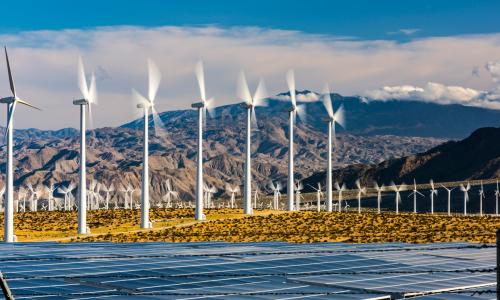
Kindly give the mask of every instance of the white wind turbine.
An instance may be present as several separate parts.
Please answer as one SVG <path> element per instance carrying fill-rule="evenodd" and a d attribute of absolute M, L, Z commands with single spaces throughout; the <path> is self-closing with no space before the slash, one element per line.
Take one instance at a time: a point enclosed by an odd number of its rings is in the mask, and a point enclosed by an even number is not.
<path fill-rule="evenodd" d="M 374 183 L 374 187 L 377 192 L 377 212 L 380 213 L 381 207 L 382 196 L 382 192 L 385 191 L 385 186 L 382 184 L 380 187 L 376 181 Z"/>
<path fill-rule="evenodd" d="M 336 136 L 336 132 L 335 127 L 338 123 L 341 127 L 345 127 L 344 116 L 344 110 L 342 105 L 335 113 L 334 111 L 331 98 L 331 93 L 328 85 L 326 85 L 324 90 L 323 97 L 323 103 L 328 114 L 328 118 L 325 119 L 328 125 L 328 136 L 327 157 L 328 161 L 327 164 L 327 183 L 326 190 L 327 196 L 326 205 L 326 209 L 329 213 L 333 210 L 332 179 L 332 142 L 337 147 Z"/>
<path fill-rule="evenodd" d="M 245 76 L 243 71 L 241 71 L 238 83 L 238 95 L 239 99 L 244 101 L 242 104 L 243 108 L 246 109 L 246 128 L 245 161 L 245 172 L 244 185 L 243 204 L 244 214 L 252 214 L 251 195 L 251 142 L 251 132 L 252 128 L 258 128 L 255 110 L 256 106 L 263 106 L 267 104 L 263 101 L 267 97 L 263 80 L 260 81 L 253 96 L 250 92 Z"/>
<path fill-rule="evenodd" d="M 95 75 L 91 75 L 90 85 L 88 86 L 83 64 L 81 56 L 79 57 L 78 70 L 79 89 L 82 94 L 83 98 L 73 101 L 73 104 L 80 106 L 80 150 L 79 173 L 78 196 L 78 234 L 88 234 L 87 230 L 86 215 L 87 211 L 86 178 L 86 109 L 88 112 L 88 117 L 92 123 L 92 119 L 91 106 L 97 103 L 97 95 Z"/>
<path fill-rule="evenodd" d="M 14 194 L 13 181 L 14 177 L 13 170 L 13 130 L 14 114 L 17 103 L 40 110 L 40 109 L 28 103 L 17 96 L 9 59 L 6 47 L 4 47 L 7 67 L 10 89 L 13 95 L 11 96 L 0 98 L 0 103 L 3 103 L 7 105 L 7 125 L 5 130 L 4 139 L 6 139 L 6 152 L 7 156 L 6 161 L 6 192 L 4 216 L 4 242 L 15 242 L 16 238 L 14 234 L 13 216 L 14 212 Z"/>
<path fill-rule="evenodd" d="M 113 184 L 112 183 L 108 186 L 107 187 L 104 183 L 102 187 L 106 195 L 105 200 L 105 209 L 108 210 L 109 208 L 109 206 L 110 194 L 114 192 L 115 190 L 115 188 Z"/>
<path fill-rule="evenodd" d="M 448 209 L 447 211 L 448 215 L 451 215 L 451 193 L 453 189 L 456 189 L 454 188 L 448 188 L 442 184 L 440 184 L 442 188 L 443 187 L 446 191 L 447 189 L 448 197 Z"/>
<path fill-rule="evenodd" d="M 53 211 L 55 206 L 54 200 L 54 196 L 53 194 L 55 190 L 54 184 L 52 183 L 47 187 L 48 197 L 48 209 L 49 211 Z"/>
<path fill-rule="evenodd" d="M 399 205 L 401 202 L 401 197 L 400 193 L 406 189 L 406 185 L 403 183 L 398 186 L 393 182 L 391 183 L 391 187 L 396 193 L 395 203 L 396 205 L 396 214 L 400 213 L 399 212 Z"/>
<path fill-rule="evenodd" d="M 196 199 L 195 220 L 204 220 L 205 216 L 203 213 L 204 185 L 203 182 L 203 126 L 206 119 L 206 112 L 210 112 L 213 107 L 213 98 L 206 100 L 206 95 L 204 74 L 203 65 L 201 61 L 197 64 L 195 71 L 199 87 L 201 101 L 191 105 L 192 108 L 196 108 L 198 111 L 198 133 L 197 162 L 196 195 Z"/>
<path fill-rule="evenodd" d="M 167 179 L 165 182 L 165 188 L 166 194 L 165 192 L 164 198 L 167 202 L 167 207 L 172 207 L 171 202 L 173 199 L 177 199 L 179 197 L 179 193 L 177 191 L 173 190 L 170 179 Z"/>
<path fill-rule="evenodd" d="M 479 191 L 480 205 L 480 216 L 483 216 L 483 200 L 485 196 L 484 192 L 483 183 L 481 179 L 481 187 Z"/>
<path fill-rule="evenodd" d="M 461 191 L 464 193 L 464 215 L 467 215 L 467 202 L 469 201 L 469 197 L 468 192 L 470 190 L 471 186 L 469 182 L 468 181 L 466 186 L 465 187 L 462 183 L 460 186 Z"/>
<path fill-rule="evenodd" d="M 495 212 L 498 217 L 499 205 L 499 200 L 500 192 L 499 183 L 497 179 L 496 184 L 495 196 L 496 200 L 496 207 Z"/>
<path fill-rule="evenodd" d="M 414 202 L 413 205 L 413 213 L 416 213 L 417 211 L 417 196 L 419 195 L 424 197 L 424 195 L 420 192 L 417 189 L 416 181 L 414 178 L 414 187 L 412 193 L 410 193 L 408 197 L 414 196 L 413 197 Z"/>
<path fill-rule="evenodd" d="M 438 196 L 438 191 L 435 187 L 433 180 L 431 178 L 430 182 L 431 188 L 430 192 L 431 204 L 431 214 L 434 214 L 434 195 Z"/>
<path fill-rule="evenodd" d="M 357 196 L 358 200 L 358 213 L 361 213 L 361 198 L 363 194 L 366 194 L 366 187 L 362 187 L 359 179 L 357 179 L 355 183 L 358 190 Z"/>
<path fill-rule="evenodd" d="M 289 147 L 288 176 L 287 191 L 288 195 L 287 204 L 287 211 L 294 211 L 294 195 L 295 191 L 294 172 L 294 151 L 293 132 L 296 116 L 298 114 L 302 121 L 305 121 L 305 105 L 297 105 L 296 96 L 295 81 L 294 72 L 290 69 L 286 77 L 290 95 L 291 105 L 286 110 L 289 114 Z"/>
<path fill-rule="evenodd" d="M 295 187 L 296 196 L 295 199 L 295 210 L 300 211 L 301 204 L 301 200 L 303 197 L 301 193 L 301 192 L 303 189 L 303 185 L 301 181 L 298 181 L 296 186 Z"/>
<path fill-rule="evenodd" d="M 229 185 L 231 184 L 226 184 L 226 193 L 229 193 L 230 197 L 230 208 L 235 208 L 235 204 L 236 194 L 240 192 L 240 189 L 238 185 L 234 186 Z"/>
<path fill-rule="evenodd" d="M 341 187 L 338 182 L 335 182 L 335 187 L 338 191 L 338 211 L 341 212 L 342 208 L 342 204 L 343 196 L 342 198 L 343 190 L 344 192 L 347 188 L 345 184 L 345 182 Z"/>
<path fill-rule="evenodd" d="M 321 210 L 321 198 L 323 197 L 323 193 L 321 185 L 320 181 L 319 183 L 318 181 L 318 185 L 316 189 L 314 186 L 308 185 L 316 191 L 317 205 L 317 212 L 320 212 Z"/>
<path fill-rule="evenodd" d="M 161 78 L 160 72 L 156 64 L 152 60 L 148 59 L 148 95 L 145 97 L 133 88 L 132 93 L 134 98 L 138 103 L 136 107 L 143 110 L 143 159 L 141 205 L 141 228 L 151 228 L 151 223 L 149 220 L 149 209 L 150 205 L 149 194 L 149 144 L 148 140 L 149 134 L 149 115 L 151 111 L 155 133 L 155 135 L 160 136 L 164 134 L 164 126 L 155 109 L 155 103 L 154 101 L 158 90 Z"/>
<path fill-rule="evenodd" d="M 280 209 L 279 208 L 279 201 L 281 197 L 281 194 L 282 186 L 280 182 L 277 182 L 275 185 L 271 180 L 269 186 L 273 192 L 273 208 L 276 210 Z"/>

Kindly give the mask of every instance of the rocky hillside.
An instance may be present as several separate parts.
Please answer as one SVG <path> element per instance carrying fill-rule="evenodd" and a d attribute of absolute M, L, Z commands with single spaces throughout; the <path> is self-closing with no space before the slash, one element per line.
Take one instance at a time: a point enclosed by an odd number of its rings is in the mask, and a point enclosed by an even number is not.
<path fill-rule="evenodd" d="M 45 131 L 30 129 L 16 131 L 15 159 L 16 173 L 15 184 L 19 187 L 28 184 L 67 184 L 71 181 L 76 182 L 78 174 L 78 138 L 75 130 Z M 165 123 L 168 135 L 164 137 L 150 136 L 151 193 L 153 198 L 162 194 L 162 183 L 169 177 L 184 199 L 192 198 L 194 190 L 195 173 L 196 113 L 192 110 L 166 112 L 161 116 Z M 91 131 L 88 139 L 87 164 L 89 177 L 108 184 L 140 186 L 140 180 L 142 153 L 142 143 L 141 120 L 136 120 L 118 128 L 104 128 Z M 217 109 L 214 118 L 208 120 L 205 130 L 204 156 L 205 180 L 222 190 L 226 182 L 240 185 L 243 172 L 244 130 L 244 115 L 240 105 L 229 105 Z M 253 174 L 258 185 L 262 188 L 272 179 L 285 180 L 287 172 L 288 143 L 287 134 L 288 127 L 285 113 L 280 113 L 283 102 L 275 101 L 267 107 L 257 109 L 259 131 L 254 131 L 252 148 L 253 158 Z M 338 148 L 336 152 L 336 168 L 352 164 L 377 163 L 388 159 L 425 151 L 443 142 L 443 139 L 433 138 L 407 137 L 390 135 L 370 135 L 360 136 L 344 132 L 339 135 Z M 316 124 L 316 119 L 321 116 L 318 108 L 316 113 L 314 109 L 308 110 L 310 123 L 298 122 L 295 132 L 296 166 L 295 170 L 297 178 L 305 178 L 324 170 L 326 157 L 326 137 L 323 124 Z M 4 148 L 0 152 L 1 159 L 5 157 Z M 1 164 L 1 171 L 5 173 L 5 164 Z"/>
<path fill-rule="evenodd" d="M 500 178 L 500 128 L 487 127 L 476 130 L 468 137 L 460 141 L 450 141 L 424 152 L 407 156 L 402 158 L 391 159 L 380 163 L 371 165 L 357 164 L 335 170 L 334 175 L 335 180 L 347 183 L 352 186 L 357 178 L 370 186 L 374 180 L 388 184 L 392 181 L 411 183 L 415 179 L 419 182 L 428 182 L 431 178 L 437 181 L 459 181 L 473 179 Z M 325 172 L 320 172 L 304 180 L 309 183 L 314 183 L 320 181 L 325 182 Z"/>

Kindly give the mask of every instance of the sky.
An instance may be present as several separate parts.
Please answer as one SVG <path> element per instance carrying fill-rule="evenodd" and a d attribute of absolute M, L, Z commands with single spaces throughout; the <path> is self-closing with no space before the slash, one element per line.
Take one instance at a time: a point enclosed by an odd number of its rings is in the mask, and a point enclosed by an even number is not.
<path fill-rule="evenodd" d="M 335 92 L 345 95 L 358 95 L 375 100 L 388 100 L 396 97 L 401 100 L 418 100 L 441 103 L 460 103 L 466 105 L 500 109 L 500 32 L 500 1 L 412 1 L 246 1 L 89 1 L 84 2 L 68 1 L 11 1 L 2 4 L 3 15 L 0 19 L 0 41 L 8 47 L 19 96 L 43 108 L 43 113 L 21 107 L 16 113 L 16 128 L 33 127 L 47 129 L 78 126 L 78 110 L 70 102 L 79 96 L 76 68 L 79 54 L 83 57 L 87 72 L 96 72 L 99 103 L 93 111 L 95 127 L 120 125 L 140 115 L 131 97 L 132 87 L 145 93 L 147 84 L 147 59 L 152 58 L 160 68 L 162 79 L 156 102 L 158 111 L 189 108 L 190 104 L 199 98 L 194 73 L 195 62 L 204 59 L 208 96 L 214 96 L 218 105 L 236 103 L 236 83 L 239 72 L 244 69 L 252 89 L 262 77 L 270 94 L 286 91 L 285 73 L 290 69 L 295 69 L 298 89 L 320 90 L 328 82 Z M 10 96 L 4 61 L 0 61 L 0 96 Z"/>

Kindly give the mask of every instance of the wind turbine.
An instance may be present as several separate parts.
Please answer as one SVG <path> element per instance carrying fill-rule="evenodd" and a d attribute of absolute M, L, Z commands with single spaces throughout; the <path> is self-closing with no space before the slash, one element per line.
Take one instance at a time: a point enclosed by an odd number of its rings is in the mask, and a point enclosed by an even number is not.
<path fill-rule="evenodd" d="M 115 191 L 115 188 L 113 184 L 112 183 L 108 186 L 107 186 L 103 184 L 103 191 L 104 191 L 106 195 L 105 200 L 105 209 L 108 210 L 109 208 L 109 206 L 110 194 Z"/>
<path fill-rule="evenodd" d="M 281 195 L 282 186 L 280 182 L 277 182 L 275 185 L 271 180 L 269 186 L 273 192 L 273 206 L 275 210 L 278 210 L 279 208 L 279 202 Z"/>
<path fill-rule="evenodd" d="M 323 197 L 323 193 L 322 189 L 321 184 L 322 183 L 318 182 L 318 186 L 316 189 L 314 186 L 308 185 L 316 191 L 317 199 L 317 211 L 320 212 L 321 208 L 321 198 Z"/>
<path fill-rule="evenodd" d="M 303 185 L 301 181 L 298 181 L 296 186 L 295 187 L 296 195 L 295 202 L 295 210 L 300 211 L 301 202 L 302 196 L 301 192 L 303 189 Z"/>
<path fill-rule="evenodd" d="M 433 180 L 431 178 L 430 182 L 431 188 L 430 192 L 431 204 L 431 214 L 434 214 L 434 195 L 436 195 L 437 197 L 438 191 L 439 190 L 435 189 L 435 188 Z"/>
<path fill-rule="evenodd" d="M 346 126 L 345 125 L 344 118 L 344 110 L 342 105 L 335 113 L 334 111 L 331 98 L 331 93 L 328 84 L 325 87 L 323 95 L 323 103 L 328 114 L 328 118 L 325 119 L 325 121 L 328 125 L 328 132 L 327 161 L 327 185 L 326 190 L 327 196 L 326 205 L 326 209 L 329 213 L 333 210 L 332 179 L 332 141 L 335 146 L 337 146 L 335 125 L 338 124 L 342 127 Z"/>
<path fill-rule="evenodd" d="M 5 204 L 4 199 L 5 190 L 5 186 L 4 185 L 0 191 L 0 203 L 1 201 L 0 207 L 0 211 L 2 211 L 3 212 Z"/>
<path fill-rule="evenodd" d="M 168 208 L 169 206 L 170 208 L 172 199 L 177 199 L 179 195 L 179 193 L 178 192 L 173 190 L 170 179 L 167 179 L 165 182 L 165 187 L 166 193 L 164 197 L 167 200 Z"/>
<path fill-rule="evenodd" d="M 391 187 L 396 193 L 395 203 L 396 205 L 396 214 L 400 213 L 399 212 L 399 205 L 401 202 L 401 197 L 400 192 L 405 190 L 406 189 L 406 185 L 403 183 L 402 183 L 398 186 L 393 182 L 391 183 Z"/>
<path fill-rule="evenodd" d="M 288 176 L 287 191 L 288 195 L 287 204 L 287 211 L 294 211 L 294 192 L 295 187 L 294 176 L 294 151 L 293 132 L 295 121 L 297 113 L 302 120 L 305 121 L 305 105 L 297 105 L 296 100 L 295 78 L 293 70 L 291 70 L 286 74 L 287 84 L 289 89 L 291 104 L 286 110 L 289 114 L 289 147 Z"/>
<path fill-rule="evenodd" d="M 460 186 L 461 191 L 463 191 L 464 195 L 464 215 L 467 215 L 467 202 L 469 201 L 469 197 L 468 192 L 470 190 L 471 186 L 469 182 L 468 181 L 466 186 L 465 187 L 462 183 Z"/>
<path fill-rule="evenodd" d="M 480 216 L 483 216 L 483 200 L 485 196 L 484 192 L 483 183 L 481 179 L 481 187 L 479 191 L 480 205 Z"/>
<path fill-rule="evenodd" d="M 255 106 L 263 106 L 267 103 L 263 102 L 266 97 L 265 87 L 262 79 L 261 79 L 253 96 L 251 94 L 243 71 L 241 71 L 238 83 L 238 96 L 240 100 L 243 100 L 242 106 L 246 111 L 246 138 L 245 161 L 245 174 L 244 185 L 243 208 L 245 214 L 250 214 L 254 211 L 252 209 L 251 198 L 251 133 L 252 127 L 257 129 L 257 121 L 255 111 Z"/>
<path fill-rule="evenodd" d="M 496 197 L 496 207 L 495 211 L 497 216 L 498 216 L 499 202 L 500 191 L 498 179 L 496 182 L 495 199 Z"/>
<path fill-rule="evenodd" d="M 361 213 L 361 200 L 362 194 L 366 194 L 366 187 L 361 187 L 361 184 L 359 179 L 356 180 L 356 184 L 358 191 L 357 195 L 358 201 L 358 213 Z"/>
<path fill-rule="evenodd" d="M 240 189 L 238 185 L 234 186 L 229 185 L 231 184 L 226 184 L 226 192 L 229 193 L 230 197 L 230 208 L 234 208 L 235 206 L 235 200 L 236 196 L 235 195 L 240 192 Z"/>
<path fill-rule="evenodd" d="M 409 197 L 413 196 L 414 204 L 413 213 L 416 213 L 417 211 L 417 204 L 416 206 L 417 199 L 417 195 L 420 195 L 424 197 L 424 195 L 420 192 L 417 189 L 416 181 L 414 178 L 414 188 L 412 192 L 408 197 Z"/>
<path fill-rule="evenodd" d="M 6 47 L 4 47 L 7 67 L 10 89 L 13 95 L 11 96 L 0 98 L 0 103 L 3 103 L 7 105 L 7 124 L 5 132 L 7 157 L 6 162 L 6 193 L 4 215 L 4 241 L 10 243 L 15 242 L 16 238 L 14 234 L 14 222 L 13 218 L 14 210 L 14 194 L 13 181 L 14 177 L 13 170 L 13 132 L 14 114 L 17 103 L 39 110 L 40 109 L 19 98 L 17 95 L 8 55 Z"/>
<path fill-rule="evenodd" d="M 151 228 L 151 223 L 149 219 L 149 209 L 150 205 L 149 194 L 149 144 L 148 140 L 149 136 L 149 119 L 150 109 L 152 115 L 155 135 L 159 136 L 164 134 L 164 126 L 155 109 L 155 103 L 154 101 L 158 90 L 161 78 L 160 72 L 156 64 L 150 59 L 148 59 L 148 93 L 147 98 L 134 89 L 133 88 L 132 93 L 134 98 L 138 103 L 136 107 L 143 110 L 143 158 L 142 182 L 141 205 L 141 228 L 148 229 L 146 228 Z"/>
<path fill-rule="evenodd" d="M 377 192 L 377 212 L 380 213 L 380 209 L 382 198 L 382 193 L 385 189 L 385 186 L 382 184 L 380 187 L 376 181 L 374 183 L 374 187 Z"/>
<path fill-rule="evenodd" d="M 451 213 L 451 208 L 450 210 L 451 202 L 451 193 L 453 189 L 456 189 L 454 188 L 448 188 L 442 184 L 440 184 L 442 188 L 443 187 L 446 191 L 447 189 L 448 197 L 448 217 Z"/>
<path fill-rule="evenodd" d="M 337 182 L 335 182 L 335 187 L 338 191 L 338 211 L 341 212 L 342 196 L 343 190 L 344 192 L 347 188 L 345 184 L 345 182 L 341 187 L 340 184 Z"/>
<path fill-rule="evenodd" d="M 53 194 L 55 190 L 54 184 L 52 183 L 47 187 L 48 195 L 48 209 L 49 211 L 53 211 L 55 206 L 54 204 L 55 204 L 54 198 Z"/>
<path fill-rule="evenodd" d="M 86 212 L 87 208 L 86 181 L 86 119 L 85 112 L 87 109 L 89 118 L 92 121 L 91 106 L 97 103 L 97 95 L 95 75 L 91 74 L 90 86 L 87 85 L 87 81 L 85 74 L 82 58 L 79 56 L 78 71 L 79 88 L 83 98 L 73 101 L 73 104 L 80 106 L 80 150 L 78 196 L 78 234 L 87 234 Z"/>
<path fill-rule="evenodd" d="M 213 99 L 206 99 L 205 83 L 204 76 L 203 63 L 200 61 L 197 65 L 195 71 L 199 87 L 201 101 L 191 105 L 192 108 L 196 108 L 198 111 L 198 140 L 197 163 L 196 195 L 196 199 L 195 220 L 204 220 L 205 216 L 203 213 L 204 186 L 203 181 L 203 126 L 206 119 L 206 114 L 207 110 L 210 113 L 213 106 Z"/>

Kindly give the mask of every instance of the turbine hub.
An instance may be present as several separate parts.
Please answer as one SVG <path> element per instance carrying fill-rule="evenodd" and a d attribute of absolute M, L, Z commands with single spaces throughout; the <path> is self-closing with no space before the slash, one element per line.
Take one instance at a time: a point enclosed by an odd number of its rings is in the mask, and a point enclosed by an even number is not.
<path fill-rule="evenodd" d="M 246 102 L 243 102 L 240 104 L 242 108 L 249 109 L 253 108 L 255 106 L 252 104 L 250 104 Z"/>
<path fill-rule="evenodd" d="M 289 112 L 295 111 L 296 110 L 296 106 L 292 104 L 288 107 L 285 107 L 284 111 Z"/>

